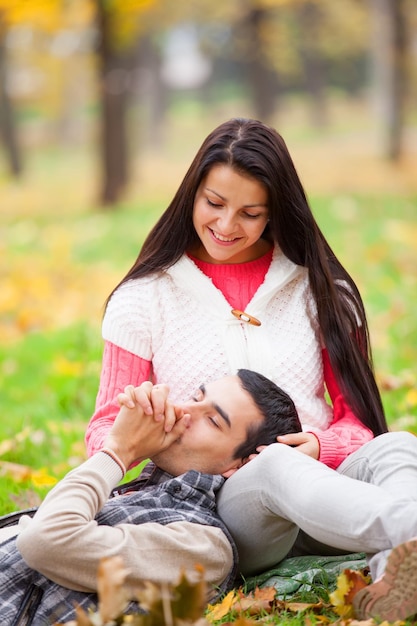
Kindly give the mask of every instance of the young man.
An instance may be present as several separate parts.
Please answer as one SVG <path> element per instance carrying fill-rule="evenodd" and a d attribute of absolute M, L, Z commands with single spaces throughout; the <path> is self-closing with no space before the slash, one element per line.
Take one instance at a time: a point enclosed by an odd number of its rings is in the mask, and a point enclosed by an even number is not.
<path fill-rule="evenodd" d="M 147 382 L 138 388 L 129 387 L 119 397 L 122 407 L 102 450 L 67 475 L 48 495 L 32 519 L 24 517 L 19 525 L 17 538 L 11 538 L 0 545 L 0 598 L 3 626 L 12 626 L 16 623 L 37 626 L 55 620 L 66 621 L 74 618 L 74 601 L 84 607 L 96 604 L 97 568 L 101 558 L 120 554 L 129 573 L 127 583 L 135 587 L 141 580 L 175 582 L 183 570 L 191 581 L 196 578 L 195 564 L 204 566 L 206 580 L 221 592 L 233 585 L 237 565 L 236 552 L 232 539 L 216 512 L 215 494 L 225 479 L 238 469 L 260 445 L 275 442 L 277 435 L 301 430 L 294 404 L 286 394 L 265 377 L 248 370 L 239 370 L 238 374 L 201 386 L 189 402 L 180 407 L 171 406 L 162 388 L 163 417 L 147 413 L 140 407 L 144 397 L 158 396 L 159 390 Z M 136 480 L 121 486 L 114 498 L 109 496 L 132 464 L 149 458 L 153 460 Z M 32 619 L 17 621 L 18 612 L 27 613 L 26 604 L 31 606 Z"/>

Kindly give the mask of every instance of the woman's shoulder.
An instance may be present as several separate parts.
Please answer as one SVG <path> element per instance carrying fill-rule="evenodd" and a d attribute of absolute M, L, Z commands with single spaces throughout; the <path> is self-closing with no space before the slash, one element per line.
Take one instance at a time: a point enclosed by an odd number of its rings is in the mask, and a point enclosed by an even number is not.
<path fill-rule="evenodd" d="M 114 300 L 136 297 L 142 297 L 144 293 L 153 291 L 156 285 L 163 277 L 162 272 L 157 274 L 153 274 L 137 278 L 132 278 L 125 281 L 118 286 L 113 293 L 109 301 Z"/>
<path fill-rule="evenodd" d="M 136 316 L 138 311 L 148 309 L 155 296 L 156 285 L 159 281 L 156 275 L 149 276 L 132 279 L 127 280 L 117 287 L 111 296 L 106 307 L 105 318 L 121 315 L 126 316 L 131 312 Z"/>

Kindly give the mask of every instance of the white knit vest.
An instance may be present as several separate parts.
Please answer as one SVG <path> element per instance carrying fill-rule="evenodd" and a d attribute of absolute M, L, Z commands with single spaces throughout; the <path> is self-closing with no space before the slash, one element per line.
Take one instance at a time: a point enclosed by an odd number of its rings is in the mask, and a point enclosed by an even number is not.
<path fill-rule="evenodd" d="M 123 284 L 111 298 L 103 322 L 103 338 L 152 363 L 155 380 L 170 385 L 172 401 L 179 402 L 187 400 L 203 382 L 209 382 L 228 374 L 235 373 L 238 368 L 248 368 L 259 372 L 270 378 L 291 395 L 295 403 L 305 430 L 325 430 L 332 420 L 332 410 L 325 400 L 320 338 L 314 301 L 310 290 L 307 270 L 292 263 L 279 250 L 275 248 L 272 262 L 263 282 L 246 308 L 246 312 L 261 321 L 261 326 L 257 327 L 237 319 L 230 313 L 232 308 L 223 295 L 185 254 L 172 268 L 156 276 L 132 280 Z"/>

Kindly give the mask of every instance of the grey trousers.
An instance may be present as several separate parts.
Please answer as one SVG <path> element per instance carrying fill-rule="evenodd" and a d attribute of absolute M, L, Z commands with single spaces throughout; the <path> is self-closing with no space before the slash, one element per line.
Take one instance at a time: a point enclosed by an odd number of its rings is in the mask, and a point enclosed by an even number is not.
<path fill-rule="evenodd" d="M 342 554 L 348 552 L 363 552 L 367 554 L 373 580 L 382 575 L 388 554 L 393 547 L 417 535 L 417 436 L 404 432 L 382 434 L 352 453 L 336 471 L 284 444 L 272 444 L 225 482 L 218 499 L 218 510 L 235 540 L 239 551 L 241 572 L 245 575 L 252 575 L 271 567 L 288 555 L 305 554 Z"/>

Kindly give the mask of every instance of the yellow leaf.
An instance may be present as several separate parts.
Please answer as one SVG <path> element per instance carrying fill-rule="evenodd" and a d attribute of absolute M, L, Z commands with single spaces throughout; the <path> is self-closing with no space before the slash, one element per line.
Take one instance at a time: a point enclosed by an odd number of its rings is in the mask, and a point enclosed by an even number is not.
<path fill-rule="evenodd" d="M 52 486 L 57 483 L 57 478 L 48 474 L 45 468 L 36 471 L 32 471 L 30 477 L 33 484 L 38 487 Z"/>
<path fill-rule="evenodd" d="M 221 602 L 217 603 L 214 605 L 208 605 L 207 610 L 207 619 L 213 622 L 217 620 L 221 619 L 227 615 L 231 610 L 234 604 L 239 598 L 238 592 L 236 590 L 232 590 L 223 598 Z"/>
<path fill-rule="evenodd" d="M 411 407 L 416 407 L 417 405 L 417 389 L 413 388 L 408 391 L 406 395 L 406 400 L 407 404 Z"/>
<path fill-rule="evenodd" d="M 336 613 L 342 617 L 347 618 L 353 617 L 353 608 L 352 604 L 354 595 L 363 588 L 367 586 L 368 582 L 367 578 L 359 571 L 345 569 L 337 578 L 337 589 L 328 596 L 333 606 Z"/>
<path fill-rule="evenodd" d="M 80 362 L 71 361 L 61 356 L 54 360 L 54 369 L 57 373 L 68 376 L 74 377 L 78 377 L 82 372 L 83 364 Z"/>

